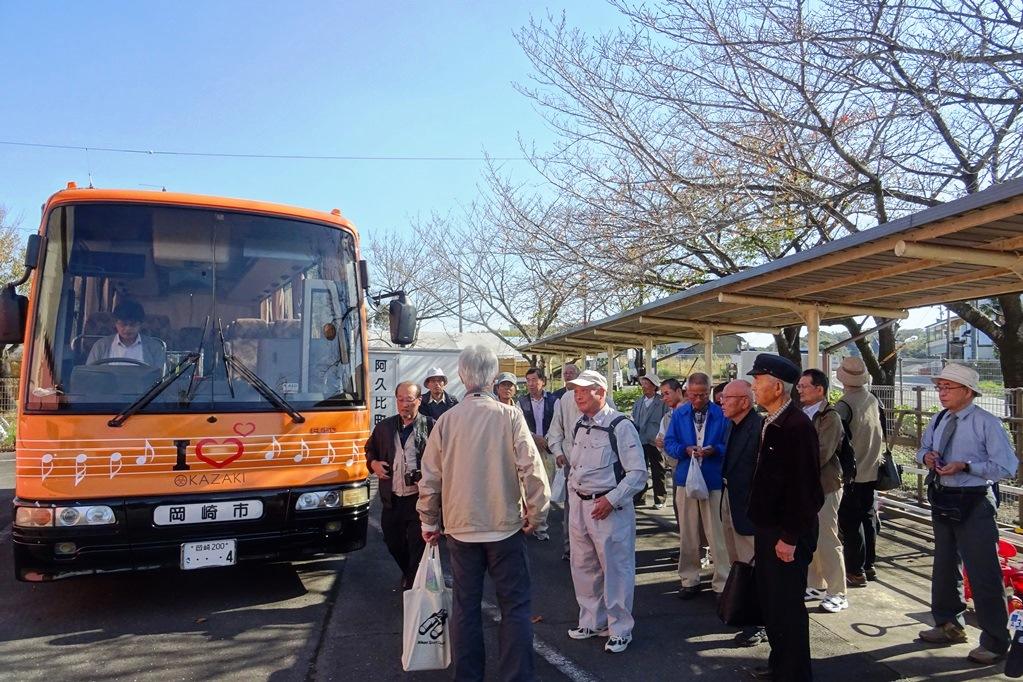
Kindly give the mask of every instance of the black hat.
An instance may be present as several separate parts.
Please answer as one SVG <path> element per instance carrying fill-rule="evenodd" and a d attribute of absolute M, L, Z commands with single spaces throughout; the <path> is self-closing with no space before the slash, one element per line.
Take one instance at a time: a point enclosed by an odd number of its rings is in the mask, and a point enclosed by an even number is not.
<path fill-rule="evenodd" d="M 795 384 L 799 379 L 800 375 L 800 371 L 799 367 L 789 360 L 777 355 L 765 353 L 761 353 L 756 357 L 752 369 L 746 374 L 754 376 L 764 374 L 772 376 L 784 382 Z"/>

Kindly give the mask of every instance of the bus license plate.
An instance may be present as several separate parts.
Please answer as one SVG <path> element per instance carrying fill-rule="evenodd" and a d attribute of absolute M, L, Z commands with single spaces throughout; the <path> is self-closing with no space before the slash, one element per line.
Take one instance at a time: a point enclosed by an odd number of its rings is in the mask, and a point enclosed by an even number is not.
<path fill-rule="evenodd" d="M 181 566 L 182 570 L 188 570 L 219 566 L 230 566 L 236 564 L 236 539 L 221 540 L 185 543 L 181 545 Z"/>

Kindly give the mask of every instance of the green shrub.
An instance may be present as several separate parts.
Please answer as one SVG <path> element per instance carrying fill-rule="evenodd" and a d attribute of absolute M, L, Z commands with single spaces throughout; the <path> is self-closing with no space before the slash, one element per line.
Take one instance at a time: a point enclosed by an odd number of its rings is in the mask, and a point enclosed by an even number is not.
<path fill-rule="evenodd" d="M 624 389 L 613 391 L 613 400 L 618 411 L 624 414 L 631 414 L 632 407 L 642 394 L 642 390 L 638 387 L 629 387 Z"/>

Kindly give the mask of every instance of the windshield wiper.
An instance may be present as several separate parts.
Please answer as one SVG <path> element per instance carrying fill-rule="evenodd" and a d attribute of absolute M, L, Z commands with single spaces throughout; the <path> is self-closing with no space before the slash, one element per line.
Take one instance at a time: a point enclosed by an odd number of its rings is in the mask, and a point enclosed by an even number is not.
<path fill-rule="evenodd" d="M 196 366 L 200 358 L 200 353 L 189 353 L 183 361 L 169 374 L 156 383 L 147 391 L 108 422 L 109 427 L 119 427 L 131 416 L 137 413 L 144 408 L 187 371 L 191 367 Z"/>
<path fill-rule="evenodd" d="M 220 334 L 221 352 L 227 374 L 229 386 L 231 386 L 232 374 L 236 374 L 252 386 L 263 398 L 289 415 L 295 423 L 305 423 L 305 417 L 300 413 L 287 401 L 277 393 L 256 374 L 249 369 L 245 364 L 234 358 L 233 354 L 228 352 L 227 347 L 222 334 Z M 233 385 L 231 391 L 233 397 Z"/>
<path fill-rule="evenodd" d="M 109 427 L 120 427 L 130 417 L 142 410 L 186 372 L 189 368 L 193 370 L 185 400 L 190 403 L 194 390 L 198 384 L 196 380 L 198 372 L 198 367 L 209 326 L 210 318 L 207 316 L 202 337 L 198 348 L 186 356 L 171 373 L 166 375 L 116 416 L 107 422 Z"/>

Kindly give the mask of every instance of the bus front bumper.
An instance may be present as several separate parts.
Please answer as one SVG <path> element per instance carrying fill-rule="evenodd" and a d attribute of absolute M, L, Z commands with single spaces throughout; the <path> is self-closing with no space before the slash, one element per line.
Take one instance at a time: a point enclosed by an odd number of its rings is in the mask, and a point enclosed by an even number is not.
<path fill-rule="evenodd" d="M 320 554 L 335 554 L 361 549 L 366 543 L 369 502 L 343 507 L 296 510 L 296 503 L 303 494 L 321 487 L 231 492 L 204 495 L 166 496 L 79 501 L 45 502 L 46 506 L 59 507 L 71 504 L 106 505 L 114 510 L 116 523 L 102 526 L 25 528 L 15 525 L 12 529 L 15 576 L 21 581 L 40 582 L 91 574 L 158 569 L 182 569 L 184 544 L 233 540 L 235 544 L 234 564 L 293 560 Z M 263 511 L 259 518 L 234 521 L 159 525 L 155 521 L 157 508 L 178 505 L 251 502 L 259 500 Z M 39 506 L 44 503 L 15 499 L 15 506 Z M 336 489 L 357 488 L 367 483 L 332 486 Z"/>

